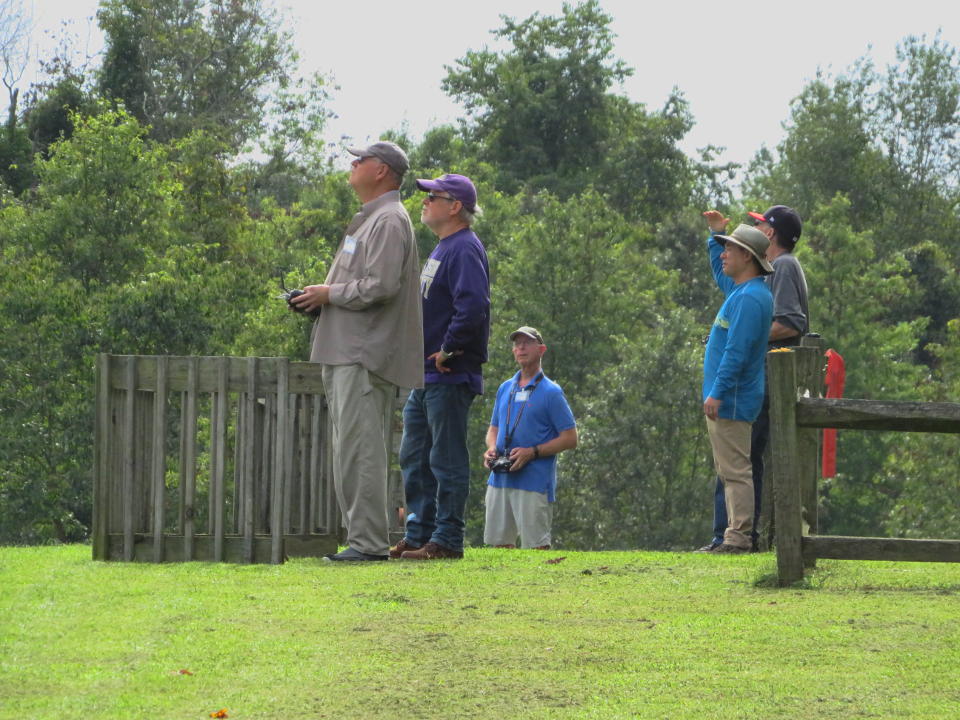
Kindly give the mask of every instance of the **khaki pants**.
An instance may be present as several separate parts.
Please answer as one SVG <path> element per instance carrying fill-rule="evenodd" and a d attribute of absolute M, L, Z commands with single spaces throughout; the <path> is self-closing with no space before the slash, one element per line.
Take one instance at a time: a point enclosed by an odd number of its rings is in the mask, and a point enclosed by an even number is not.
<path fill-rule="evenodd" d="M 751 423 L 720 418 L 715 421 L 707 418 L 706 422 L 711 443 L 716 471 L 723 484 L 728 523 L 724 536 L 724 543 L 741 548 L 750 548 L 754 509 L 754 497 L 751 459 Z"/>
<path fill-rule="evenodd" d="M 387 555 L 389 548 L 389 529 L 387 483 L 388 464 L 387 449 L 398 388 L 366 370 L 361 365 L 322 365 L 322 377 L 332 428 L 332 451 L 334 484 L 339 506 L 347 531 L 347 545 L 360 552 L 377 555 Z"/>

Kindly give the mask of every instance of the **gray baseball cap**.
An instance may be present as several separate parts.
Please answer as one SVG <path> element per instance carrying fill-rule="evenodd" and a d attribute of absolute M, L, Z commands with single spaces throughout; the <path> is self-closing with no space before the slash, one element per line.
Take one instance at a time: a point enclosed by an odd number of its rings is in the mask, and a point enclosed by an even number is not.
<path fill-rule="evenodd" d="M 750 252 L 758 261 L 764 274 L 770 274 L 774 272 L 774 268 L 766 259 L 766 253 L 769 246 L 769 241 L 766 235 L 758 229 L 747 224 L 741 224 L 729 235 L 722 235 L 714 234 L 714 238 L 724 246 L 727 242 L 732 242 Z"/>
<path fill-rule="evenodd" d="M 402 177 L 410 167 L 406 152 L 395 143 L 388 141 L 379 141 L 365 148 L 348 147 L 347 151 L 351 154 L 360 158 L 375 157 L 387 165 Z"/>
<path fill-rule="evenodd" d="M 515 340 L 518 335 L 522 335 L 534 340 L 543 345 L 544 343 L 542 336 L 537 329 L 529 326 L 522 326 L 509 335 L 511 341 Z"/>

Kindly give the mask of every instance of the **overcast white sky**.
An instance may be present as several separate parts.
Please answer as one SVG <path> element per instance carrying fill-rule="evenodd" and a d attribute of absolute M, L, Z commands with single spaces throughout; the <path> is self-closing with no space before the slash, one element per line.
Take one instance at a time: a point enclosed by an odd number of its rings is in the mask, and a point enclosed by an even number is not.
<path fill-rule="evenodd" d="M 871 55 L 880 69 L 894 61 L 896 43 L 908 35 L 934 35 L 939 28 L 952 47 L 960 47 L 960 6 L 944 0 L 808 0 L 801 2 L 750 0 L 705 1 L 701 0 L 601 0 L 617 35 L 616 54 L 636 71 L 619 91 L 652 109 L 660 108 L 675 85 L 687 96 L 697 124 L 683 145 L 689 153 L 709 143 L 727 147 L 725 159 L 746 163 L 763 143 L 773 148 L 782 136 L 790 101 L 819 68 L 841 72 L 872 47 Z M 456 121 L 463 111 L 440 91 L 445 65 L 493 41 L 490 30 L 500 27 L 500 14 L 522 19 L 535 12 L 559 15 L 563 0 L 481 0 L 471 3 L 454 3 L 437 0 L 275 0 L 289 20 L 305 71 L 319 70 L 333 75 L 338 86 L 331 106 L 339 117 L 330 126 L 331 141 L 347 134 L 358 141 L 375 138 L 384 130 L 405 125 L 415 138 L 434 124 Z M 70 21 L 70 31 L 95 53 L 103 42 L 94 20 L 97 0 L 33 0 L 37 53 L 49 50 L 63 20 Z"/>

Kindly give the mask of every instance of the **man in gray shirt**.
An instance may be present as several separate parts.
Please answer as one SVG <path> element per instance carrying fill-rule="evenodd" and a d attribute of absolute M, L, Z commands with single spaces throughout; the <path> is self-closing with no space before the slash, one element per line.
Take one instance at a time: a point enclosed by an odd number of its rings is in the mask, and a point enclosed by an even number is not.
<path fill-rule="evenodd" d="M 762 214 L 753 212 L 747 213 L 756 221 L 756 225 L 771 241 L 765 258 L 773 265 L 774 273 L 765 278 L 773 296 L 773 318 L 768 341 L 770 349 L 799 345 L 801 337 L 809 332 L 808 289 L 803 269 L 793 252 L 802 230 L 802 223 L 797 211 L 783 205 L 774 205 Z M 758 524 L 764 468 L 763 456 L 769 440 L 769 394 L 766 386 L 761 413 L 753 423 L 751 442 L 751 459 L 755 500 L 755 512 L 753 528 L 753 545 L 755 550 L 758 538 Z M 721 545 L 727 524 L 726 506 L 722 484 L 718 478 L 715 492 L 714 533 L 712 541 L 699 551 L 711 552 Z"/>
<path fill-rule="evenodd" d="M 400 201 L 399 187 L 409 164 L 405 152 L 394 143 L 380 141 L 366 148 L 347 148 L 354 156 L 349 181 L 363 205 L 347 228 L 324 284 L 304 287 L 304 293 L 290 302 L 305 313 L 322 308 L 313 328 L 311 362 L 322 363 L 322 376 L 333 434 L 333 474 L 338 503 L 346 525 L 348 548 L 326 558 L 333 561 L 387 560 L 389 519 L 387 497 L 388 448 L 394 408 L 400 388 L 423 387 L 423 334 L 419 288 L 420 266 L 411 220 Z"/>

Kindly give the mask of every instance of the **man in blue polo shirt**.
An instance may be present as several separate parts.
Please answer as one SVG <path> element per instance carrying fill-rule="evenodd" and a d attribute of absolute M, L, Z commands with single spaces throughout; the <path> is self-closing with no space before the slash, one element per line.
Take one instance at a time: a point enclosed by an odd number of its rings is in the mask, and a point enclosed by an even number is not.
<path fill-rule="evenodd" d="M 575 420 L 561 388 L 543 374 L 541 360 L 547 348 L 541 335 L 535 328 L 524 326 L 510 334 L 514 356 L 521 370 L 499 387 L 486 438 L 485 465 L 491 469 L 486 496 L 485 544 L 501 547 L 515 547 L 518 534 L 523 548 L 547 549 L 551 546 L 552 510 L 556 488 L 556 456 L 562 451 L 576 447 L 578 438 Z"/>
<path fill-rule="evenodd" d="M 728 523 L 720 545 L 709 550 L 714 553 L 745 553 L 750 551 L 754 517 L 754 496 L 751 460 L 751 427 L 760 412 L 764 396 L 765 357 L 773 310 L 772 295 L 763 278 L 774 270 L 766 258 L 769 241 L 766 235 L 756 228 L 741 223 L 729 236 L 721 234 L 729 220 L 716 210 L 704 212 L 710 231 L 707 247 L 714 278 L 725 299 L 714 321 L 706 348 L 702 392 L 703 406 L 717 474 L 723 485 Z"/>
<path fill-rule="evenodd" d="M 483 245 L 470 227 L 480 212 L 476 189 L 468 177 L 448 173 L 434 180 L 418 179 L 417 187 L 428 194 L 424 197 L 421 219 L 440 239 L 423 268 L 420 283 L 424 332 L 424 388 L 412 390 L 403 412 L 404 428 L 400 451 L 407 512 L 405 535 L 390 551 L 390 557 L 411 560 L 454 559 L 463 558 L 466 501 L 469 489 L 470 463 L 467 443 L 468 411 L 475 397 L 483 392 L 481 366 L 487 360 L 490 302 L 488 261 Z"/>

